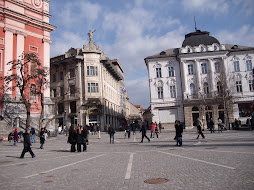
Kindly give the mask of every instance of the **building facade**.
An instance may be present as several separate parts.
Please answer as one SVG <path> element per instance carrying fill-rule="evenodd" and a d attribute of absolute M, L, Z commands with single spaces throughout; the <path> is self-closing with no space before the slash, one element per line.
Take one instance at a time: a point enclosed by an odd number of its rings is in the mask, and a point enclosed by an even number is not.
<path fill-rule="evenodd" d="M 93 41 L 91 30 L 88 34 L 89 38 L 89 43 L 83 46 L 83 48 L 77 49 L 72 48 L 63 55 L 51 58 L 51 95 L 52 99 L 56 105 L 55 111 L 55 115 L 58 119 L 57 125 L 65 125 L 68 127 L 71 125 L 94 125 L 99 124 L 102 130 L 110 124 L 112 126 L 116 129 L 118 129 L 125 123 L 126 109 L 126 105 L 125 101 L 126 97 L 124 78 L 124 71 L 117 59 L 112 60 L 106 57 L 104 53 Z"/>
<path fill-rule="evenodd" d="M 162 104 L 167 105 L 168 103 L 162 98 L 157 90 L 158 94 L 154 93 L 156 87 L 156 81 L 161 79 L 157 73 L 165 61 L 170 63 L 174 58 L 176 66 L 174 66 L 177 81 L 180 83 L 175 90 L 180 93 L 179 104 L 183 114 L 177 117 L 173 116 L 175 118 L 185 123 L 186 127 L 192 127 L 195 120 L 198 118 L 202 119 L 205 126 L 211 118 L 217 126 L 219 118 L 225 123 L 232 123 L 236 117 L 245 122 L 247 117 L 253 115 L 254 88 L 252 70 L 253 70 L 254 48 L 243 46 L 227 44 L 222 44 L 215 38 L 209 35 L 209 32 L 197 30 L 186 35 L 181 48 L 170 49 L 146 58 L 145 60 L 149 73 L 149 80 L 155 82 L 150 82 L 151 100 L 151 109 L 153 116 L 153 121 L 160 121 L 164 123 L 157 115 L 158 110 L 154 105 Z M 170 68 L 167 64 L 160 69 L 168 74 L 167 79 L 170 78 Z M 172 113 L 168 113 L 168 122 L 173 123 Z M 168 88 L 163 82 L 163 90 Z M 172 92 L 167 92 L 169 97 Z M 176 99 L 173 103 L 177 104 Z"/>
<path fill-rule="evenodd" d="M 50 67 L 50 46 L 51 42 L 50 37 L 50 32 L 56 28 L 49 23 L 50 14 L 49 13 L 49 0 L 0 0 L 0 77 L 8 76 L 11 65 L 7 65 L 8 62 L 20 59 L 24 53 L 35 53 L 38 55 L 43 67 Z M 3 96 L 8 97 L 9 102 L 4 101 L 1 107 L 1 113 L 8 121 L 12 126 L 16 125 L 16 126 L 26 119 L 25 109 L 19 101 L 19 95 L 18 90 L 13 90 L 11 91 L 5 91 Z M 31 114 L 32 124 L 34 127 L 38 127 L 38 121 L 41 109 L 39 101 L 32 101 L 31 110 Z M 51 108 L 50 92 L 50 88 L 44 88 L 44 100 L 45 108 L 44 119 L 45 121 L 50 118 L 50 106 Z M 17 70 L 12 70 L 12 75 L 18 72 Z M 50 124 L 48 128 L 50 130 L 54 130 Z M 29 91 L 27 96 L 31 98 Z M 17 105 L 20 109 L 16 110 Z M 11 82 L 9 86 L 14 85 Z M 31 64 L 28 68 L 31 69 Z"/>

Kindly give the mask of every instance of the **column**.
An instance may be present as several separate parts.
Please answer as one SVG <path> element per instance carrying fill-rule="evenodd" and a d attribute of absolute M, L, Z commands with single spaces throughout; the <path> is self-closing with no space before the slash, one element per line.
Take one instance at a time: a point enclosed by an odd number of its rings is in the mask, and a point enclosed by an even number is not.
<path fill-rule="evenodd" d="M 21 32 L 17 32 L 17 55 L 16 59 L 19 60 L 17 59 L 22 60 L 24 57 L 24 40 L 25 36 L 27 35 Z M 21 95 L 20 94 L 19 88 L 16 88 L 16 97 Z M 17 76 L 20 76 L 21 78 L 21 74 L 19 70 L 16 70 L 17 74 Z"/>
<path fill-rule="evenodd" d="M 184 99 L 188 93 L 187 91 L 188 91 L 187 76 L 188 72 L 187 74 L 187 70 L 186 66 L 187 66 L 185 61 L 183 61 L 181 62 L 182 72 L 183 70 L 182 77 L 183 85 L 183 89 Z"/>
<path fill-rule="evenodd" d="M 49 39 L 45 39 L 44 37 L 43 42 L 43 57 L 44 55 L 43 59 L 44 63 L 43 61 L 43 66 L 48 68 L 49 70 L 50 66 L 50 45 L 51 41 Z M 50 99 L 50 88 L 44 88 L 44 98 L 46 99 Z M 46 81 L 50 81 L 50 75 L 48 75 L 46 79 L 48 80 Z"/>
<path fill-rule="evenodd" d="M 211 90 L 212 94 L 214 94 L 216 88 L 215 87 L 216 83 L 215 85 L 215 76 L 214 78 L 215 69 L 214 60 L 212 59 L 208 59 L 209 62 L 210 74 Z"/>
<path fill-rule="evenodd" d="M 79 92 L 80 106 L 80 116 L 79 114 L 80 119 L 80 123 L 83 127 L 84 123 L 83 114 L 84 116 L 83 111 L 83 95 L 82 80 L 82 76 L 81 72 L 82 74 L 81 66 L 81 62 L 79 62 L 77 63 L 78 69 L 78 83 L 79 87 L 77 88 L 79 88 Z"/>
<path fill-rule="evenodd" d="M 195 72 L 197 83 L 197 89 L 196 87 L 197 91 L 197 92 L 201 91 L 201 79 L 200 74 L 201 76 L 200 67 L 200 60 L 196 59 L 195 61 L 196 73 Z"/>
<path fill-rule="evenodd" d="M 11 69 L 11 64 L 7 65 L 7 63 L 13 60 L 13 35 L 14 31 L 4 28 L 5 34 L 5 44 L 4 59 L 5 57 L 4 64 L 4 76 L 6 76 L 12 74 L 12 71 L 8 71 Z M 11 90 L 7 91 L 4 93 L 9 95 L 9 97 L 12 93 L 12 91 Z M 7 88 L 11 88 L 12 87 L 12 83 L 9 83 L 7 87 Z"/>

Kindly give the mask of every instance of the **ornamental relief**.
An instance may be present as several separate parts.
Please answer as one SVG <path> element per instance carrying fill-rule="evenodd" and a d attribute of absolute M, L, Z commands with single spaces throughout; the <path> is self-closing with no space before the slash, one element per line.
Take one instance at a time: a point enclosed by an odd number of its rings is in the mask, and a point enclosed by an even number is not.
<path fill-rule="evenodd" d="M 154 68 L 161 68 L 162 66 L 160 63 L 156 62 L 153 67 Z"/>
<path fill-rule="evenodd" d="M 247 54 L 246 55 L 243 59 L 244 60 L 251 60 L 253 58 Z"/>
<path fill-rule="evenodd" d="M 232 56 L 234 57 L 230 60 L 233 61 L 239 61 L 240 59 L 240 58 L 236 56 Z"/>
<path fill-rule="evenodd" d="M 174 79 L 170 79 L 172 80 L 168 80 L 166 84 L 169 86 L 174 85 L 176 84 L 176 80 Z"/>
<path fill-rule="evenodd" d="M 163 86 L 163 81 L 161 80 L 157 81 L 153 84 L 157 87 L 159 87 Z"/>

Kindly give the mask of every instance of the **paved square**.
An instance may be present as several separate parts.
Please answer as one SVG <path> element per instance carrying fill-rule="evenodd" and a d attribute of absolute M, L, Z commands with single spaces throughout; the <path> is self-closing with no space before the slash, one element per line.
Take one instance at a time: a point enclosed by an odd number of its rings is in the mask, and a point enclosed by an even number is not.
<path fill-rule="evenodd" d="M 141 133 L 131 134 L 131 139 L 124 139 L 123 131 L 115 133 L 115 144 L 109 144 L 109 134 L 102 133 L 102 138 L 98 140 L 97 135 L 90 135 L 90 144 L 87 152 L 76 153 L 70 153 L 70 144 L 67 144 L 67 138 L 64 134 L 49 138 L 46 142 L 43 149 L 39 149 L 40 143 L 33 143 L 32 149 L 37 156 L 33 159 L 29 153 L 26 154 L 24 159 L 18 159 L 24 146 L 20 142 L 16 148 L 12 144 L 3 140 L 0 144 L 0 189 L 58 189 L 113 190 L 160 189 L 203 189 L 224 189 L 236 190 L 239 189 L 254 189 L 254 131 L 226 131 L 222 133 L 217 133 L 211 134 L 208 130 L 204 133 L 206 138 L 197 140 L 195 131 L 185 131 L 183 137 L 183 147 L 175 147 L 174 132 L 168 132 L 161 133 L 159 138 L 153 138 L 150 143 L 144 138 L 144 143 L 140 143 L 141 137 Z M 149 184 L 144 181 L 156 178 L 168 179 L 167 182 L 159 184 Z"/>

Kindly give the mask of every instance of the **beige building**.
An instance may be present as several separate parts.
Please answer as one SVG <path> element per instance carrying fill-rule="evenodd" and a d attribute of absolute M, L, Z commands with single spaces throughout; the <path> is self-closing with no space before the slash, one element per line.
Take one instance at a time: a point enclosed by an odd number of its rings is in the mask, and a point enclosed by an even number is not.
<path fill-rule="evenodd" d="M 56 104 L 55 114 L 58 119 L 58 123 L 55 125 L 66 125 L 68 128 L 71 124 L 90 125 L 100 124 L 101 129 L 104 130 L 104 128 L 107 124 L 112 126 L 117 129 L 121 127 L 125 123 L 126 109 L 126 93 L 124 79 L 124 71 L 117 59 L 112 60 L 105 56 L 104 52 L 93 42 L 92 31 L 88 33 L 89 37 L 89 43 L 83 46 L 83 48 L 77 49 L 71 48 L 65 54 L 51 58 L 51 95 L 52 99 Z"/>

